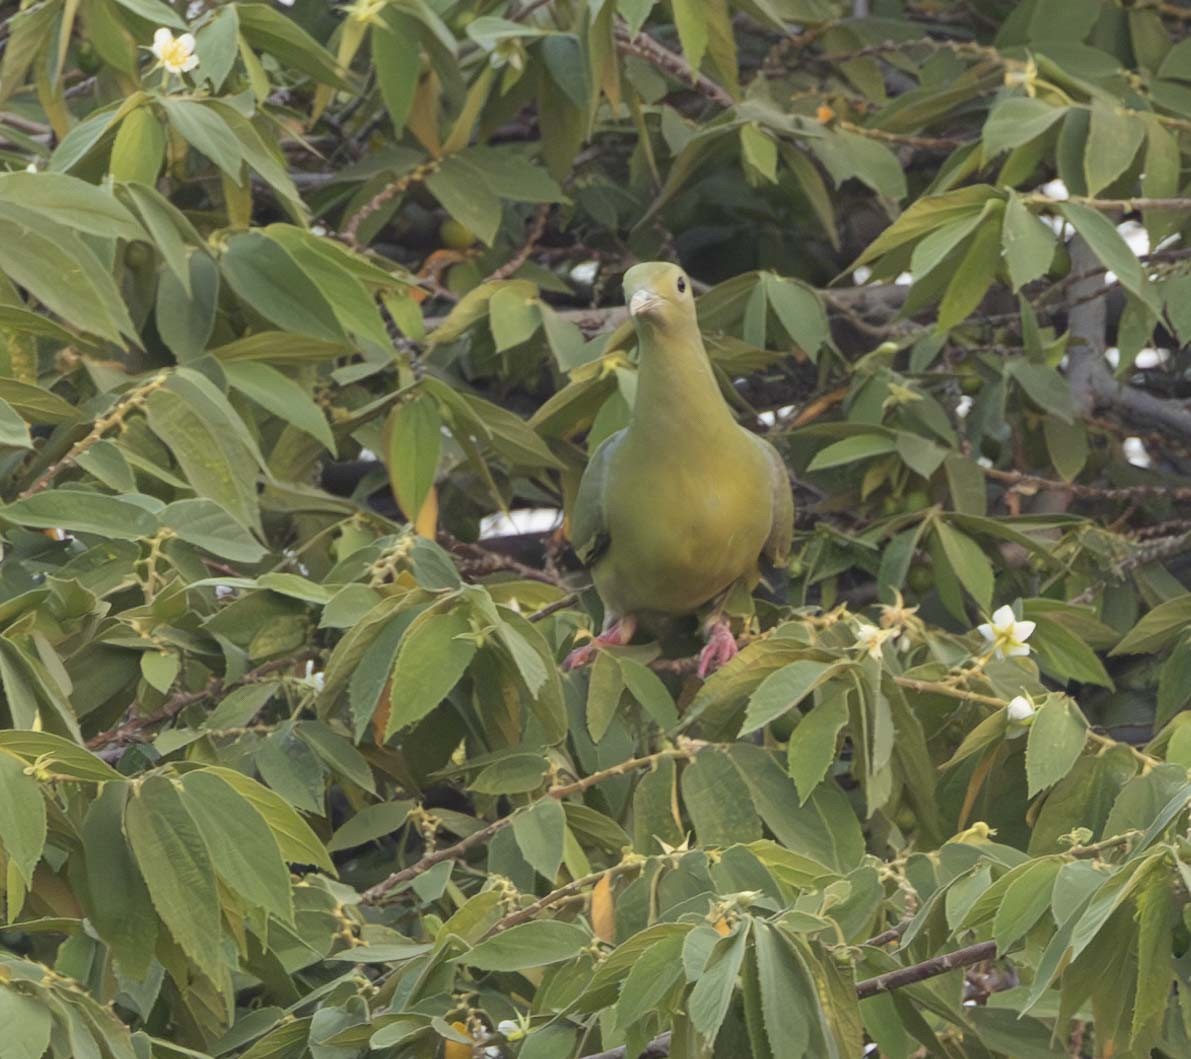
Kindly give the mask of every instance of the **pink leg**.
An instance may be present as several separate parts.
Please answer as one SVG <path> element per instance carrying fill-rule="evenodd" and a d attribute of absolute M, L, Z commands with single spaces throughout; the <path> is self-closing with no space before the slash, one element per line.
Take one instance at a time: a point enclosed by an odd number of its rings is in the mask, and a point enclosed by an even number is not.
<path fill-rule="evenodd" d="M 571 651 L 563 662 L 563 669 L 569 671 L 587 665 L 593 661 L 600 647 L 605 646 L 621 646 L 630 642 L 636 630 L 637 620 L 631 615 L 626 615 L 609 625 L 596 637 Z"/>
<path fill-rule="evenodd" d="M 707 642 L 699 657 L 698 676 L 702 679 L 735 657 L 739 650 L 735 638 L 732 633 L 727 619 L 720 617 L 706 627 Z"/>

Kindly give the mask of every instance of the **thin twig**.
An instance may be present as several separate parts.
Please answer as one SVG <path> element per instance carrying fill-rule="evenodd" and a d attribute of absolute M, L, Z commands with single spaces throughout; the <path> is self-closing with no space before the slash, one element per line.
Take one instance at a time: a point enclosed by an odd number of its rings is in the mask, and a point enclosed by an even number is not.
<path fill-rule="evenodd" d="M 176 692 L 158 710 L 146 715 L 134 717 L 118 725 L 97 734 L 86 741 L 87 749 L 98 750 L 114 746 L 122 746 L 132 742 L 146 729 L 173 718 L 188 706 L 219 695 L 225 688 L 225 680 L 220 677 L 212 677 L 203 688 L 194 691 Z M 272 673 L 285 669 L 309 658 L 315 652 L 312 647 L 304 647 L 299 652 L 266 662 L 247 672 L 227 686 L 253 683 Z"/>
<path fill-rule="evenodd" d="M 481 846 L 499 832 L 512 825 L 518 814 L 514 813 L 498 819 L 451 846 L 426 854 L 412 865 L 393 873 L 363 893 L 362 900 L 364 904 L 376 904 L 383 900 L 393 889 L 419 876 L 443 861 L 460 858 L 476 847 Z M 691 759 L 700 751 L 712 745 L 698 740 L 682 739 L 676 746 L 642 757 L 630 759 L 570 783 L 553 787 L 546 791 L 546 796 L 560 800 L 622 775 L 649 768 L 666 759 Z"/>
<path fill-rule="evenodd" d="M 614 32 L 617 46 L 621 52 L 634 55 L 644 60 L 663 72 L 686 84 L 705 98 L 722 107 L 731 107 L 734 103 L 732 96 L 721 86 L 700 72 L 693 69 L 684 58 L 666 48 L 646 33 L 631 34 L 627 25 L 622 19 L 618 19 Z"/>
<path fill-rule="evenodd" d="M 1126 501 L 1149 497 L 1178 501 L 1191 501 L 1191 486 L 1141 485 L 1118 487 L 1098 487 L 1060 481 L 1017 471 L 999 470 L 995 468 L 982 468 L 986 476 L 1015 487 L 1020 486 L 1068 491 L 1080 497 L 1113 501 Z"/>
<path fill-rule="evenodd" d="M 550 207 L 550 203 L 542 203 L 536 209 L 524 242 L 512 257 L 486 277 L 485 282 L 506 279 L 511 276 L 528 260 L 545 229 Z"/>

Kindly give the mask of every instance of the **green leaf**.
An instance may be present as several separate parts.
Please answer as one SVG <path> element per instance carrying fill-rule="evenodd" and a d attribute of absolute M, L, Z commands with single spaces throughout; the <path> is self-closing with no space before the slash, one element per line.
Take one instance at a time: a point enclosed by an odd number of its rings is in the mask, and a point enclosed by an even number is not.
<path fill-rule="evenodd" d="M 1035 715 L 1029 732 L 1026 757 L 1026 766 L 1029 798 L 1065 777 L 1081 754 L 1087 739 L 1087 722 L 1071 699 L 1061 694 L 1050 694 Z"/>
<path fill-rule="evenodd" d="M 939 306 L 936 330 L 943 333 L 965 320 L 980 304 L 992 283 L 1001 264 L 1002 245 L 1000 220 L 993 211 L 979 226 L 957 267 Z"/>
<path fill-rule="evenodd" d="M 1069 386 L 1056 370 L 1044 364 L 1021 357 L 1009 359 L 1006 365 L 1006 373 L 1013 378 L 1039 409 L 1056 416 L 1065 423 L 1074 423 L 1075 409 Z"/>
<path fill-rule="evenodd" d="M 300 721 L 295 728 L 296 732 L 315 752 L 329 768 L 365 791 L 376 794 L 375 781 L 367 760 L 348 739 L 320 721 Z"/>
<path fill-rule="evenodd" d="M 754 947 L 763 1020 L 767 1037 L 774 1056 L 803 1056 L 810 1043 L 810 1026 L 817 1016 L 818 999 L 813 986 L 780 929 L 767 923 L 756 922 L 753 929 Z"/>
<path fill-rule="evenodd" d="M 764 273 L 764 288 L 769 304 L 789 337 L 794 342 L 813 359 L 821 347 L 831 339 L 825 310 L 819 296 L 810 288 L 799 281 L 777 276 L 771 273 Z"/>
<path fill-rule="evenodd" d="M 196 498 L 176 501 L 168 505 L 160 514 L 161 525 L 172 530 L 180 539 L 213 555 L 235 562 L 254 564 L 263 559 L 267 552 L 240 523 L 231 517 L 226 510 L 212 500 Z"/>
<path fill-rule="evenodd" d="M 206 770 L 222 779 L 252 805 L 272 830 L 284 858 L 289 864 L 312 865 L 334 876 L 336 870 L 324 846 L 298 813 L 277 794 L 244 774 L 228 768 L 210 766 Z"/>
<path fill-rule="evenodd" d="M 132 855 L 122 829 L 124 809 L 129 793 L 129 784 L 109 783 L 104 786 L 82 821 L 82 839 L 86 871 L 86 882 L 81 895 L 87 915 L 99 937 L 110 947 L 121 972 L 135 978 L 141 978 L 148 972 L 156 945 L 158 924 L 147 888 Z"/>
<path fill-rule="evenodd" d="M 0 271 L 26 289 L 48 309 L 73 325 L 123 347 L 124 336 L 135 337 L 137 330 L 129 317 L 123 299 L 111 276 L 87 243 L 66 227 L 49 223 L 18 207 L 0 203 Z"/>
<path fill-rule="evenodd" d="M 1051 265 L 1056 249 L 1056 240 L 1053 232 L 1026 207 L 1015 193 L 1009 191 L 1002 227 L 1002 239 L 1005 260 L 1015 293 L 1027 284 L 1045 274 Z"/>
<path fill-rule="evenodd" d="M 140 657 L 140 667 L 142 675 L 149 685 L 164 694 L 169 691 L 178 675 L 181 660 L 176 652 L 165 650 L 151 650 L 142 653 Z"/>
<path fill-rule="evenodd" d="M 606 651 L 600 651 L 590 671 L 586 704 L 586 719 L 588 731 L 593 742 L 598 743 L 602 740 L 616 714 L 625 683 L 617 658 Z"/>
<path fill-rule="evenodd" d="M 243 153 L 239 140 L 218 111 L 214 107 L 197 102 L 164 96 L 161 101 L 172 126 L 184 140 L 214 163 L 234 184 L 239 185 L 242 173 Z"/>
<path fill-rule="evenodd" d="M 808 659 L 799 659 L 769 674 L 751 695 L 746 715 L 739 732 L 740 736 L 745 736 L 763 727 L 771 721 L 784 715 L 821 684 L 842 669 L 841 664 Z"/>
<path fill-rule="evenodd" d="M 513 815 L 513 831 L 516 842 L 527 862 L 550 883 L 554 882 L 562 861 L 566 834 L 566 820 L 563 808 L 557 798 L 545 797 L 537 800 L 527 809 Z"/>
<path fill-rule="evenodd" d="M 548 761 L 539 753 L 512 753 L 499 759 L 483 768 L 469 784 L 469 788 L 477 793 L 497 795 L 519 794 L 537 790 L 543 785 L 543 780 L 548 768 Z"/>
<path fill-rule="evenodd" d="M 625 685 L 630 694 L 660 728 L 666 730 L 678 723 L 678 712 L 672 696 L 656 673 L 636 660 L 626 657 L 617 658 Z"/>
<path fill-rule="evenodd" d="M 467 615 L 460 610 L 440 611 L 431 610 L 418 616 L 403 636 L 397 653 L 392 676 L 392 706 L 385 730 L 386 743 L 398 731 L 420 720 L 438 706 L 460 679 L 476 653 L 477 647 Z"/>
<path fill-rule="evenodd" d="M 66 174 L 50 172 L 29 173 L 21 171 L 0 174 L 0 201 L 43 216 L 50 221 L 74 231 L 111 239 L 144 240 L 146 233 L 133 215 L 107 190 Z"/>
<path fill-rule="evenodd" d="M 265 783 L 296 808 L 317 815 L 325 815 L 325 771 L 321 763 L 309 746 L 295 735 L 291 721 L 282 723 L 261 744 L 254 757 L 256 767 Z"/>
<path fill-rule="evenodd" d="M 801 803 L 805 804 L 814 790 L 822 781 L 835 758 L 839 733 L 848 722 L 848 709 L 846 697 L 842 693 L 825 698 L 800 720 L 790 737 L 787 748 L 789 773 L 798 788 Z"/>
<path fill-rule="evenodd" d="M 1101 263 L 1116 274 L 1123 287 L 1143 301 L 1156 313 L 1161 311 L 1159 301 L 1147 279 L 1138 259 L 1111 221 L 1098 211 L 1078 203 L 1066 202 L 1060 206 L 1061 213 L 1073 226 L 1078 234 L 1082 236 Z"/>
<path fill-rule="evenodd" d="M 1005 150 L 1025 144 L 1046 132 L 1056 122 L 1066 115 L 1067 108 L 1059 106 L 1054 106 L 1034 97 L 1011 97 L 1000 102 L 991 111 L 982 131 L 982 138 L 984 158 L 988 160 Z"/>
<path fill-rule="evenodd" d="M 257 468 L 255 460 L 239 439 L 211 418 L 209 408 L 197 395 L 185 390 L 181 393 L 163 388 L 154 391 L 145 403 L 149 427 L 170 449 L 192 488 L 224 509 L 243 526 L 260 531 L 259 501 L 256 488 Z"/>
<path fill-rule="evenodd" d="M 45 802 L 40 785 L 34 776 L 26 772 L 26 763 L 10 751 L 0 751 L 0 845 L 28 888 L 32 887 L 34 869 L 41 856 L 47 836 L 47 818 Z"/>
<path fill-rule="evenodd" d="M 147 105 L 137 108 L 127 115 L 118 127 L 109 161 L 109 172 L 113 179 L 119 181 L 135 181 L 149 186 L 155 183 L 163 163 L 166 138 L 164 129 L 151 107 Z"/>
<path fill-rule="evenodd" d="M 205 976 L 217 982 L 224 968 L 221 915 L 214 871 L 207 847 L 174 782 L 161 776 L 150 776 L 135 789 L 124 811 L 124 830 L 156 911 L 178 945 Z"/>
<path fill-rule="evenodd" d="M 713 749 L 701 752 L 683 771 L 681 781 L 683 801 L 691 818 L 700 846 L 724 847 L 761 838 L 760 821 L 747 787 L 732 763 L 722 752 Z"/>
<path fill-rule="evenodd" d="M 742 160 L 746 168 L 770 183 L 777 183 L 777 163 L 778 151 L 777 144 L 757 123 L 751 122 L 740 126 L 739 134 L 740 138 Z"/>
<path fill-rule="evenodd" d="M 1146 137 L 1146 124 L 1133 113 L 1128 113 L 1114 105 L 1094 99 L 1092 103 L 1090 125 L 1084 158 L 1084 167 L 1088 196 L 1095 196 L 1124 173 L 1132 163 Z"/>
<path fill-rule="evenodd" d="M 201 769 L 187 773 L 182 779 L 182 803 L 193 818 L 205 842 L 216 872 L 226 885 L 243 898 L 250 909 L 260 909 L 286 923 L 294 923 L 294 912 L 289 873 L 271 829 L 255 807 L 217 774 Z"/>
<path fill-rule="evenodd" d="M 242 35 L 255 47 L 270 53 L 286 66 L 293 67 L 309 75 L 319 82 L 345 90 L 352 89 L 339 65 L 328 51 L 293 19 L 263 3 L 236 3 Z"/>
<path fill-rule="evenodd" d="M 474 233 L 482 241 L 490 247 L 494 242 L 502 220 L 501 201 L 485 182 L 476 180 L 477 173 L 455 154 L 446 158 L 442 163 L 426 180 L 426 186 L 452 217 Z"/>
<path fill-rule="evenodd" d="M 412 523 L 417 517 L 436 477 L 442 448 L 442 423 L 437 402 L 427 394 L 420 393 L 411 399 L 394 405 L 386 420 L 384 431 L 384 457 L 392 491 L 407 521 Z"/>
<path fill-rule="evenodd" d="M 0 508 L 0 517 L 15 524 L 36 528 L 58 528 L 123 540 L 133 540 L 152 536 L 157 531 L 157 519 L 139 505 L 102 494 L 72 489 L 58 489 L 39 493 Z"/>
<path fill-rule="evenodd" d="M 748 929 L 742 924 L 729 936 L 717 941 L 687 1000 L 687 1011 L 695 1028 L 703 1039 L 710 1042 L 714 1040 L 726 1016 L 731 1003 L 737 979 L 747 948 Z"/>
<path fill-rule="evenodd" d="M 399 131 L 404 128 L 412 106 L 419 75 L 419 62 L 420 46 L 416 31 L 410 19 L 390 8 L 383 19 L 373 23 L 370 39 L 375 71 L 380 92 L 394 129 Z"/>
<path fill-rule="evenodd" d="M 32 449 L 32 442 L 26 422 L 7 401 L 0 398 L 0 446 L 13 448 Z"/>
<path fill-rule="evenodd" d="M 1158 1029 L 1169 1002 L 1174 971 L 1172 964 L 1171 939 L 1180 917 L 1175 891 L 1165 871 L 1150 872 L 1137 895 L 1138 922 L 1136 990 L 1132 1013 L 1131 1032 L 1134 1038 Z"/>
<path fill-rule="evenodd" d="M 701 64 L 709 42 L 709 32 L 707 22 L 707 5 L 699 0 L 671 0 L 674 21 L 684 56 L 692 69 L 698 70 Z"/>
<path fill-rule="evenodd" d="M 977 543 L 971 538 L 942 521 L 934 523 L 934 530 L 947 562 L 960 582 L 984 611 L 990 611 L 994 584 L 994 574 L 991 562 Z"/>
<path fill-rule="evenodd" d="M 329 852 L 338 852 L 361 846 L 387 835 L 397 832 L 405 822 L 414 803 L 410 801 L 391 801 L 367 806 L 352 816 L 335 831 L 327 845 Z"/>
<path fill-rule="evenodd" d="M 1191 625 L 1191 593 L 1187 593 L 1163 602 L 1148 612 L 1111 651 L 1110 655 L 1151 653 L 1162 650 Z"/>
<path fill-rule="evenodd" d="M 222 274 L 236 294 L 265 318 L 285 330 L 329 341 L 341 339 L 343 334 L 332 309 L 321 291 L 299 267 L 291 255 L 277 242 L 258 232 L 242 232 L 230 237 L 220 261 Z"/>
<path fill-rule="evenodd" d="M 553 920 L 542 920 L 520 924 L 481 942 L 454 961 L 482 971 L 514 972 L 556 963 L 572 958 L 592 940 L 588 931 L 577 925 Z"/>
<path fill-rule="evenodd" d="M 6 1057 L 13 1059 L 42 1059 L 49 1049 L 53 1024 L 50 1008 L 37 998 L 17 991 L 6 982 L 0 986 L 0 1025 L 4 1030 L 4 1048 Z"/>
<path fill-rule="evenodd" d="M 616 1007 L 616 1024 L 623 1029 L 637 1021 L 657 1011 L 663 998 L 683 975 L 681 955 L 686 935 L 677 934 L 664 937 L 652 944 L 637 956 L 622 983 Z"/>
<path fill-rule="evenodd" d="M 1073 481 L 1081 472 L 1086 464 L 1089 451 L 1087 429 L 1082 421 L 1066 422 L 1049 416 L 1042 421 L 1048 453 L 1056 470 L 1065 481 Z"/>
<path fill-rule="evenodd" d="M 120 775 L 98 756 L 70 740 L 47 731 L 0 730 L 0 750 L 7 750 L 31 763 L 38 760 L 56 775 L 82 781 L 101 782 L 121 779 Z"/>
<path fill-rule="evenodd" d="M 1037 654 L 1041 668 L 1049 674 L 1065 682 L 1072 680 L 1113 688 L 1113 683 L 1104 666 L 1092 648 L 1081 638 L 1058 622 L 1039 614 L 1036 629 L 1030 640 L 1030 645 Z"/>
<path fill-rule="evenodd" d="M 999 952 L 1004 953 L 1017 941 L 1026 935 L 1050 907 L 1054 881 L 1063 864 L 1062 860 L 1047 858 L 1028 864 L 1006 889 L 995 914 L 993 933 Z"/>
<path fill-rule="evenodd" d="M 884 434 L 858 434 L 834 443 L 819 451 L 807 466 L 806 471 L 811 472 L 825 470 L 881 455 L 894 451 L 896 442 L 892 437 Z"/>
<path fill-rule="evenodd" d="M 959 512 L 983 517 L 987 510 L 987 490 L 985 477 L 979 465 L 972 458 L 955 453 L 948 456 L 944 461 L 944 467 L 953 508 Z"/>
<path fill-rule="evenodd" d="M 224 371 L 230 384 L 258 404 L 278 417 L 315 438 L 333 455 L 336 450 L 336 443 L 325 415 L 311 397 L 299 384 L 269 365 L 251 361 L 238 361 L 224 365 Z"/>

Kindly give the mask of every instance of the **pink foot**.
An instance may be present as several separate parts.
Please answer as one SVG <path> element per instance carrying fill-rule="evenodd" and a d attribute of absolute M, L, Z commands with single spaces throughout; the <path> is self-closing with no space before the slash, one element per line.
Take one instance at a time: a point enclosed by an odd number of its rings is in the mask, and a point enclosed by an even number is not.
<path fill-rule="evenodd" d="M 701 680 L 737 655 L 740 650 L 726 620 L 720 619 L 707 628 L 707 644 L 700 654 L 697 674 Z"/>
<path fill-rule="evenodd" d="M 601 646 L 622 646 L 630 641 L 636 630 L 636 619 L 626 616 L 616 621 L 605 629 L 596 637 L 571 651 L 563 662 L 563 670 L 568 671 L 585 666 L 593 661 Z"/>

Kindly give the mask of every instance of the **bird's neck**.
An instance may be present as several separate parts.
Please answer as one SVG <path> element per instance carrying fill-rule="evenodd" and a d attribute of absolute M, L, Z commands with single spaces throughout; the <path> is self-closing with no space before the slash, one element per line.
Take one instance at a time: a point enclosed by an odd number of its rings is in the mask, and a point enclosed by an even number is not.
<path fill-rule="evenodd" d="M 637 390 L 630 430 L 643 440 L 653 441 L 680 436 L 707 439 L 709 430 L 733 424 L 734 420 L 722 394 L 704 347 L 702 337 L 695 322 L 684 321 L 662 331 L 649 327 L 643 328 L 639 334 L 639 362 Z"/>

